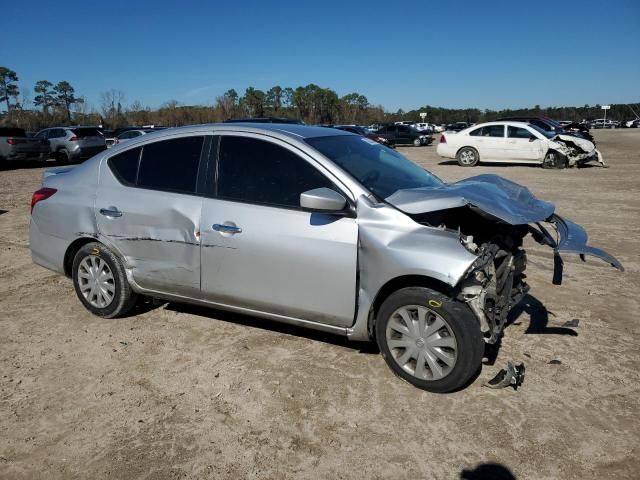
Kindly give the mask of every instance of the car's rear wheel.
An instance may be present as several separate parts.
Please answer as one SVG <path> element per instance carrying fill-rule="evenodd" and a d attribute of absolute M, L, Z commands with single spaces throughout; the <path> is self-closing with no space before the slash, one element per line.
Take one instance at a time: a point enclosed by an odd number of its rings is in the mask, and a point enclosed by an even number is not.
<path fill-rule="evenodd" d="M 567 166 L 567 161 L 565 156 L 553 150 L 549 150 L 545 156 L 542 165 L 543 168 L 549 168 L 562 169 Z"/>
<path fill-rule="evenodd" d="M 464 147 L 458 151 L 456 158 L 459 165 L 465 167 L 469 167 L 476 166 L 479 161 L 479 156 L 478 151 L 471 147 Z"/>
<path fill-rule="evenodd" d="M 114 253 L 102 244 L 97 242 L 91 242 L 80 248 L 74 257 L 72 272 L 74 287 L 78 297 L 85 307 L 95 315 L 106 318 L 114 318 L 126 315 L 135 305 L 137 296 L 128 283 L 122 262 Z"/>
<path fill-rule="evenodd" d="M 465 386 L 480 369 L 484 350 L 484 340 L 478 323 L 466 304 L 452 299 L 439 292 L 424 287 L 411 287 L 399 290 L 388 297 L 381 306 L 376 319 L 375 330 L 377 343 L 386 362 L 395 374 L 417 387 L 432 392 L 443 393 L 457 390 Z"/>
<path fill-rule="evenodd" d="M 65 149 L 61 149 L 57 151 L 57 153 L 56 158 L 59 162 L 69 164 L 71 163 L 71 159 L 69 154 L 67 150 Z"/>

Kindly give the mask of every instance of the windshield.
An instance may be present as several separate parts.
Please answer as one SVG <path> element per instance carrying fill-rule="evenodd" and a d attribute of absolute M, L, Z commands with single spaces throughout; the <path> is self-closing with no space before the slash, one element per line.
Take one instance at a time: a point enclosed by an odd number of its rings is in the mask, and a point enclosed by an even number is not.
<path fill-rule="evenodd" d="M 305 141 L 334 162 L 380 199 L 385 199 L 399 190 L 423 187 L 433 187 L 442 185 L 442 181 L 395 151 L 366 138 L 353 135 L 340 135 L 309 138 Z"/>
<path fill-rule="evenodd" d="M 535 130 L 547 138 L 552 138 L 556 136 L 556 133 L 551 131 L 546 131 L 537 126 L 533 124 L 528 124 L 529 127 Z"/>

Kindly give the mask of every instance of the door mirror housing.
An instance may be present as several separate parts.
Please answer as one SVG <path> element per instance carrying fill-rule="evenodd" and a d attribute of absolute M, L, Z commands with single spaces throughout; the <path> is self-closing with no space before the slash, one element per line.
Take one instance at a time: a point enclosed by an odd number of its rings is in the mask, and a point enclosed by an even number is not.
<path fill-rule="evenodd" d="M 300 206 L 304 208 L 316 211 L 330 212 L 343 211 L 347 203 L 347 202 L 344 196 L 334 190 L 324 187 L 320 188 L 309 190 L 300 194 Z"/>
<path fill-rule="evenodd" d="M 536 138 L 538 137 L 536 137 L 532 135 L 529 137 L 529 141 L 532 142 L 538 139 Z"/>

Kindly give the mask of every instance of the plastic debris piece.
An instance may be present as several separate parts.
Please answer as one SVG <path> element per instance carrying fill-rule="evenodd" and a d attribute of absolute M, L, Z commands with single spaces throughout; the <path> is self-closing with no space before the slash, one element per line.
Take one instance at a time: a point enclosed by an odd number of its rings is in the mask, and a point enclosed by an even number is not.
<path fill-rule="evenodd" d="M 500 370 L 496 376 L 487 382 L 484 386 L 495 389 L 504 388 L 511 386 L 516 390 L 520 386 L 523 384 L 525 376 L 525 367 L 523 362 L 515 366 L 509 361 L 507 364 L 506 368 Z"/>

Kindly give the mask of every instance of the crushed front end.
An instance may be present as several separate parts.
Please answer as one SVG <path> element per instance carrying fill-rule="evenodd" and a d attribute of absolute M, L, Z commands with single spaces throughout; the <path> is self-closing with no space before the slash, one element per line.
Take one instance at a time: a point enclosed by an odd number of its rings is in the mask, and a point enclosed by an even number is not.
<path fill-rule="evenodd" d="M 456 298 L 467 303 L 477 318 L 486 342 L 492 344 L 499 340 L 506 325 L 509 313 L 523 298 L 529 290 L 526 278 L 527 257 L 523 245 L 525 237 L 530 234 L 538 243 L 551 247 L 554 251 L 554 266 L 553 283 L 558 285 L 562 283 L 563 263 L 561 253 L 576 253 L 585 261 L 585 255 L 597 256 L 621 271 L 623 267 L 618 260 L 601 250 L 587 245 L 587 234 L 580 226 L 554 214 L 545 221 L 522 225 L 511 225 L 496 219 L 477 209 L 463 207 L 455 209 L 421 215 L 415 218 L 421 223 L 429 226 L 451 230 L 457 230 L 461 245 L 478 257 L 467 271 L 455 289 Z"/>

